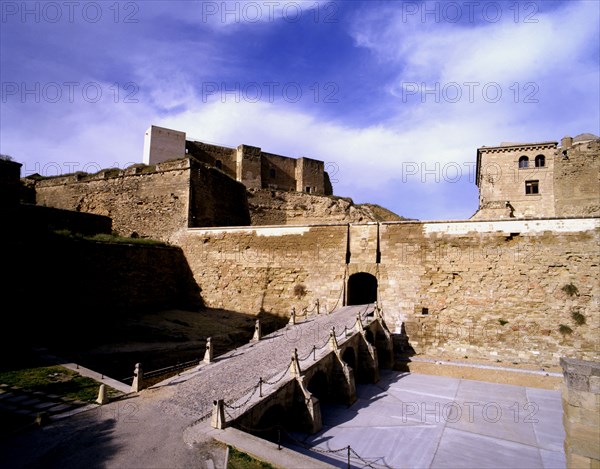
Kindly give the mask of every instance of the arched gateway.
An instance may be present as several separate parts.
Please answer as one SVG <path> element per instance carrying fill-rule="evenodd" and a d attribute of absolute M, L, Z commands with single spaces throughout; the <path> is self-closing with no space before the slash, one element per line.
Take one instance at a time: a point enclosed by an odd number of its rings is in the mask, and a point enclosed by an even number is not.
<path fill-rule="evenodd" d="M 347 291 L 347 305 L 358 305 L 370 303 L 374 303 L 377 299 L 377 289 L 378 285 L 376 277 L 366 272 L 360 272 L 351 275 L 348 280 Z"/>

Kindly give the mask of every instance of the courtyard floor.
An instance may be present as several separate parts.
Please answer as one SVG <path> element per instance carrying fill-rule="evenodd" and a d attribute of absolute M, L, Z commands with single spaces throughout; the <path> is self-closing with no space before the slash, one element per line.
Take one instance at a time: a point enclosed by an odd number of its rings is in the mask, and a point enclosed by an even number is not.
<path fill-rule="evenodd" d="M 322 410 L 324 427 L 318 434 L 309 436 L 297 434 L 291 435 L 301 443 L 290 443 L 288 447 L 339 467 L 347 467 L 347 452 L 320 453 L 306 449 L 306 445 L 325 451 L 336 450 L 350 446 L 364 461 L 353 456 L 351 460 L 353 467 L 382 467 L 407 468 L 566 468 L 563 444 L 565 435 L 562 423 L 562 408 L 560 392 L 549 390 L 437 376 L 382 371 L 381 380 L 376 385 L 357 385 L 357 401 L 350 407 L 338 405 L 323 405 Z"/>

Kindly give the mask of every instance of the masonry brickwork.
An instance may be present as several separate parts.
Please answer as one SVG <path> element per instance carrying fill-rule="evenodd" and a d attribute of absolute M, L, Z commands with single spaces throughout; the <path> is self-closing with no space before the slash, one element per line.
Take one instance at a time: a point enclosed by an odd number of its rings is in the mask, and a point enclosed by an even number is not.
<path fill-rule="evenodd" d="M 564 377 L 564 383 L 562 387 L 563 419 L 566 435 L 564 446 L 568 469 L 594 469 L 600 467 L 600 363 L 580 360 L 565 357 L 561 359 Z"/>
<path fill-rule="evenodd" d="M 578 216 L 600 216 L 600 138 L 591 134 L 582 134 L 574 138 L 564 137 L 560 146 L 555 142 L 526 143 L 522 144 L 506 143 L 496 147 L 482 147 L 477 150 L 477 160 L 476 181 L 479 188 L 479 210 L 472 218 L 477 219 L 530 218 Z"/>
<path fill-rule="evenodd" d="M 265 152 L 258 147 L 247 145 L 240 145 L 234 148 L 210 144 L 193 140 L 186 140 L 186 133 L 156 126 L 152 126 L 145 132 L 144 155 L 144 164 L 151 165 L 160 163 L 170 160 L 184 158 L 188 153 L 198 160 L 215 167 L 234 179 L 242 183 L 249 189 L 260 189 L 265 188 L 278 190 L 307 192 L 305 193 L 332 195 L 332 187 L 327 174 L 324 169 L 324 162 L 306 157 L 296 158 Z"/>
<path fill-rule="evenodd" d="M 600 303 L 598 253 L 600 237 L 600 219 L 575 219 L 568 220 L 426 223 L 409 222 L 353 225 L 190 230 L 181 244 L 207 305 L 248 313 L 257 313 L 262 310 L 286 316 L 292 308 L 310 307 L 318 298 L 324 310 L 343 305 L 348 295 L 348 280 L 352 274 L 363 272 L 374 276 L 378 283 L 378 299 L 390 324 L 398 332 L 404 326 L 417 352 L 457 358 L 465 356 L 556 366 L 561 355 L 575 353 L 582 358 L 598 360 L 600 355 L 597 343 L 600 325 L 597 313 Z M 585 324 L 574 323 L 574 312 L 584 315 Z M 563 335 L 560 331 L 561 324 L 570 326 L 572 333 Z"/>
<path fill-rule="evenodd" d="M 178 236 L 189 226 L 222 226 L 248 225 L 250 221 L 247 206 L 246 190 L 244 186 L 216 170 L 196 161 L 192 157 L 164 162 L 153 166 L 135 165 L 124 170 L 105 170 L 93 175 L 79 174 L 49 178 L 35 182 L 36 201 L 38 205 L 98 214 L 112 217 L 114 230 L 121 236 L 133 236 L 148 237 L 175 243 Z"/>

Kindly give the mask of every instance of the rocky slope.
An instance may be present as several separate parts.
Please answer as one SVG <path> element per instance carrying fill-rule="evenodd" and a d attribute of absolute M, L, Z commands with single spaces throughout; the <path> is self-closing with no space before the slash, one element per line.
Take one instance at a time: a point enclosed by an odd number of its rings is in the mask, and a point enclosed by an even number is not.
<path fill-rule="evenodd" d="M 372 204 L 356 204 L 349 198 L 330 196 L 315 195 L 299 192 L 292 192 L 269 190 L 253 190 L 248 192 L 248 201 L 251 215 L 252 225 L 290 225 L 313 224 L 326 224 L 404 220 L 406 219 L 382 207 Z"/>

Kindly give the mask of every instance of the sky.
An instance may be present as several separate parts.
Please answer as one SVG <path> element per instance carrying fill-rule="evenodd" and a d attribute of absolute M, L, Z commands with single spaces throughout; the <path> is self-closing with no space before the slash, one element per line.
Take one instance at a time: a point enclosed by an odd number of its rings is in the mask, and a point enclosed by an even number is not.
<path fill-rule="evenodd" d="M 23 164 L 22 177 L 37 173 L 47 176 L 78 171 L 94 172 L 107 167 L 123 168 L 142 161 L 144 132 L 152 124 L 186 132 L 188 138 L 233 147 L 245 143 L 275 154 L 324 160 L 336 195 L 351 197 L 356 203 L 377 203 L 405 217 L 423 220 L 467 219 L 477 210 L 478 192 L 474 180 L 477 148 L 505 142 L 559 141 L 563 136 L 591 132 L 600 135 L 600 2 L 593 0 L 519 2 L 457 1 L 156 1 L 26 2 L 1 0 L 0 29 L 0 152 Z"/>

